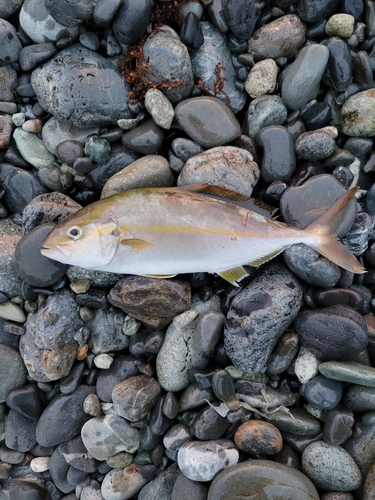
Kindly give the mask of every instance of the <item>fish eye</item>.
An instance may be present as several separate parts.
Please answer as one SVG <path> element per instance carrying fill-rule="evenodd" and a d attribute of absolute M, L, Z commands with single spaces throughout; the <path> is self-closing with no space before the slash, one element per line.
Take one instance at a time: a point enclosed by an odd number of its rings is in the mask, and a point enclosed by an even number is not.
<path fill-rule="evenodd" d="M 76 240 L 80 238 L 82 234 L 82 230 L 78 226 L 74 226 L 69 229 L 68 228 L 67 235 L 68 237 L 73 240 Z"/>

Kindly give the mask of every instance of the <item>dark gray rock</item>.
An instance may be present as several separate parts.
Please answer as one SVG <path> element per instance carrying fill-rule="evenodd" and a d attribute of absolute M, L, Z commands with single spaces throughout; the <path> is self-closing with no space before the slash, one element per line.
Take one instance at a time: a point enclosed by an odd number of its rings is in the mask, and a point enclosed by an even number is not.
<path fill-rule="evenodd" d="M 224 11 L 227 22 L 230 29 L 237 38 L 248 40 L 252 34 L 254 30 L 256 19 L 256 10 L 253 0 L 230 0 L 225 2 L 224 3 Z"/>
<path fill-rule="evenodd" d="M 255 138 L 260 130 L 265 127 L 273 125 L 282 125 L 286 120 L 288 112 L 282 100 L 279 96 L 269 96 L 265 95 L 257 98 L 252 101 L 245 116 L 243 127 L 244 129 L 244 133 L 248 135 L 252 138 Z"/>
<path fill-rule="evenodd" d="M 36 435 L 36 422 L 24 416 L 16 410 L 11 409 L 7 416 L 5 424 L 5 443 L 7 447 L 20 452 L 26 452 L 31 450 L 37 442 Z"/>
<path fill-rule="evenodd" d="M 116 16 L 113 23 L 113 31 L 118 41 L 122 44 L 129 45 L 134 43 L 143 36 L 151 17 L 151 10 L 152 2 L 149 0 L 128 0 L 121 5 L 120 9 L 116 12 Z"/>
<path fill-rule="evenodd" d="M 260 371 L 264 368 L 269 357 L 278 340 L 296 316 L 300 307 L 302 296 L 302 291 L 296 278 L 281 264 L 273 264 L 269 266 L 234 298 L 228 313 L 224 333 L 224 339 L 226 352 L 236 366 L 246 372 Z"/>
<path fill-rule="evenodd" d="M 346 42 L 340 38 L 334 37 L 327 41 L 326 46 L 329 52 L 329 57 L 325 73 L 324 72 L 323 81 L 327 86 L 331 87 L 338 92 L 343 92 L 348 88 L 352 81 L 352 61 L 350 48 Z"/>
<path fill-rule="evenodd" d="M 304 395 L 309 403 L 323 410 L 331 410 L 337 406 L 341 399 L 343 389 L 342 387 L 342 383 L 338 381 L 329 379 L 319 374 L 308 382 L 305 386 L 304 391 Z"/>
<path fill-rule="evenodd" d="M 136 153 L 139 153 L 143 155 L 152 155 L 157 153 L 162 144 L 164 137 L 164 133 L 163 129 L 157 126 L 153 119 L 149 119 L 139 125 L 133 129 L 124 133 L 122 137 L 122 142 L 125 147 L 126 148 Z"/>
<path fill-rule="evenodd" d="M 1 4 L 0 9 L 0 18 L 5 19 L 7 19 L 19 9 L 22 5 L 22 0 L 6 0 Z"/>
<path fill-rule="evenodd" d="M 232 61 L 232 55 L 227 46 L 226 38 L 209 22 L 203 21 L 201 24 L 204 38 L 204 42 L 198 50 L 191 54 L 191 62 L 195 79 L 202 77 L 202 83 L 216 97 L 226 103 L 232 111 L 236 112 L 241 111 L 245 104 L 247 95 L 245 91 L 237 89 L 235 85 L 236 77 L 236 73 Z M 225 79 L 223 88 L 220 92 L 216 94 L 215 89 L 215 84 L 218 80 L 217 73 L 218 68 L 220 70 L 221 76 Z"/>
<path fill-rule="evenodd" d="M 69 452 L 71 448 L 75 449 L 75 442 L 80 441 L 80 437 L 78 437 L 67 443 L 61 444 L 54 450 L 51 456 L 49 463 L 49 472 L 51 476 L 53 482 L 56 487 L 61 491 L 66 494 L 70 493 L 75 490 L 75 486 L 69 483 L 67 479 L 67 475 L 70 468 L 70 464 L 65 460 L 64 453 Z"/>
<path fill-rule="evenodd" d="M 129 344 L 129 336 L 125 335 L 122 329 L 124 324 L 125 314 L 119 311 L 114 312 L 101 309 L 97 309 L 93 314 L 93 316 L 87 326 L 90 330 L 90 334 L 88 340 L 89 347 L 94 354 L 106 353 L 125 349 Z"/>
<path fill-rule="evenodd" d="M 371 411 L 375 410 L 375 388 L 355 384 L 350 384 L 344 396 L 343 403 L 354 412 L 360 412 Z"/>
<path fill-rule="evenodd" d="M 354 424 L 354 416 L 352 410 L 341 406 L 334 409 L 327 411 L 325 415 L 325 421 L 323 431 L 324 440 L 327 444 L 337 446 L 343 444 L 352 434 L 352 428 Z"/>
<path fill-rule="evenodd" d="M 89 414 L 83 412 L 83 404 L 85 399 L 89 394 L 93 394 L 95 390 L 94 386 L 80 385 L 77 390 L 68 395 L 60 394 L 52 400 L 43 412 L 37 424 L 36 431 L 37 442 L 42 446 L 55 446 L 71 439 L 79 434 L 82 427 L 91 417 Z"/>
<path fill-rule="evenodd" d="M 96 53 L 87 49 L 78 43 L 64 50 L 43 66 L 34 70 L 31 76 L 31 82 L 40 104 L 44 109 L 54 115 L 63 122 L 69 122 L 78 127 L 87 127 L 115 123 L 121 118 L 130 118 L 131 114 L 128 105 L 128 94 L 130 88 L 112 62 Z M 98 95 L 102 96 L 99 100 Z"/>
<path fill-rule="evenodd" d="M 60 24 L 67 27 L 73 27 L 77 26 L 83 22 L 89 22 L 92 18 L 96 0 L 77 0 L 69 1 L 65 0 L 61 1 L 51 0 L 45 0 L 45 6 L 50 15 Z"/>
<path fill-rule="evenodd" d="M 93 16 L 94 21 L 97 26 L 107 28 L 109 27 L 117 11 L 121 4 L 121 0 L 98 0 L 95 6 Z"/>
<path fill-rule="evenodd" d="M 187 85 L 173 87 L 169 90 L 163 90 L 163 94 L 169 99 L 173 105 L 189 97 L 193 88 L 192 85 L 194 83 L 192 67 L 189 53 L 185 45 L 181 42 L 179 37 L 175 31 L 168 26 L 164 25 L 149 36 L 144 44 L 143 49 L 144 56 L 150 65 L 153 73 L 147 75 L 150 80 L 157 82 L 166 80 L 173 82 L 179 79 Z"/>
<path fill-rule="evenodd" d="M 2 48 L 0 58 L 0 63 L 4 66 L 18 61 L 19 56 L 22 46 L 16 34 L 16 29 L 9 22 L 5 20 L 0 18 L 0 44 Z"/>
<path fill-rule="evenodd" d="M 296 331 L 299 337 L 301 345 L 308 349 L 321 361 L 330 360 L 345 360 L 349 361 L 354 360 L 356 355 L 363 351 L 367 345 L 367 325 L 361 314 L 354 309 L 347 306 L 339 305 L 313 310 L 304 310 L 298 315 L 295 321 Z"/>
<path fill-rule="evenodd" d="M 257 142 L 263 149 L 263 155 L 261 171 L 261 177 L 268 185 L 275 181 L 288 181 L 291 177 L 294 171 L 296 164 L 296 159 L 294 151 L 293 139 L 285 127 L 281 126 L 272 126 L 262 128 L 257 135 Z"/>
<path fill-rule="evenodd" d="M 29 385 L 12 390 L 8 395 L 6 402 L 7 406 L 17 411 L 21 415 L 29 419 L 33 420 L 37 420 L 42 412 L 42 407 L 39 396 L 39 390 L 36 384 L 29 384 Z"/>
<path fill-rule="evenodd" d="M 0 101 L 11 102 L 15 102 L 15 94 L 18 83 L 18 79 L 16 71 L 7 65 L 3 67 L 0 67 L 0 81 L 3 83 L 0 87 Z"/>
<path fill-rule="evenodd" d="M 200 440 L 212 440 L 221 438 L 224 434 L 226 430 L 227 426 L 227 419 L 218 414 L 216 410 L 212 406 L 208 406 L 203 409 L 195 416 L 190 428 L 191 433 Z"/>
<path fill-rule="evenodd" d="M 0 344 L 0 355 L 1 359 L 0 370 L 0 403 L 5 402 L 8 395 L 11 391 L 25 384 L 26 380 L 27 372 L 23 363 L 20 355 L 18 352 L 4 344 Z"/>
<path fill-rule="evenodd" d="M 155 479 L 151 481 L 146 485 L 142 488 L 138 495 L 138 500 L 160 499 L 165 499 L 170 498 L 177 478 L 180 473 L 176 464 L 173 464 L 165 470 L 158 473 Z"/>
<path fill-rule="evenodd" d="M 315 23 L 323 19 L 327 19 L 334 13 L 339 2 L 339 0 L 301 0 L 298 5 L 297 12 L 298 16 L 304 21 L 311 23 Z"/>
<path fill-rule="evenodd" d="M 369 241 L 372 237 L 372 235 L 374 228 L 374 219 L 370 215 L 365 212 L 362 212 L 357 215 L 352 227 L 342 240 L 342 242 L 350 251 L 352 253 L 357 256 L 361 255 L 367 250 Z"/>
<path fill-rule="evenodd" d="M 375 425 L 365 425 L 357 424 L 354 428 L 352 436 L 343 444 L 343 448 L 347 451 L 357 464 L 363 476 L 366 476 L 375 459 Z"/>
<path fill-rule="evenodd" d="M 297 156 L 307 160 L 317 160 L 327 158 L 334 152 L 336 146 L 334 138 L 320 129 L 303 133 L 298 137 L 295 143 L 295 149 Z"/>
<path fill-rule="evenodd" d="M 171 500 L 207 500 L 208 487 L 206 484 L 193 481 L 180 472 L 177 477 L 173 488 L 171 496 Z"/>
<path fill-rule="evenodd" d="M 140 375 L 131 377 L 121 382 L 114 387 L 112 394 L 113 403 L 115 412 L 119 415 L 130 421 L 135 422 L 145 417 L 150 410 L 154 407 L 160 396 L 161 388 L 158 382 L 154 378 L 144 375 Z"/>
<path fill-rule="evenodd" d="M 19 63 L 23 71 L 28 71 L 32 70 L 38 66 L 39 64 L 53 56 L 57 51 L 55 44 L 51 42 L 44 42 L 46 43 L 35 44 L 26 46 L 20 51 L 19 58 Z"/>

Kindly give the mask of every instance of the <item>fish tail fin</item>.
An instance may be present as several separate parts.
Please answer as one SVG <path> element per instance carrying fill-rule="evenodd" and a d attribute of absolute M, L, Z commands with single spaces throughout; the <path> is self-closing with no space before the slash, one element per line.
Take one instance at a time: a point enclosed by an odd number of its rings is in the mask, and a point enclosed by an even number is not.
<path fill-rule="evenodd" d="M 308 225 L 304 230 L 311 236 L 317 237 L 317 242 L 313 247 L 316 251 L 339 266 L 347 270 L 357 274 L 361 274 L 366 272 L 359 262 L 354 256 L 338 239 L 336 235 L 336 230 L 343 217 L 345 209 L 354 198 L 358 188 L 354 187 L 342 196 L 317 219 Z"/>

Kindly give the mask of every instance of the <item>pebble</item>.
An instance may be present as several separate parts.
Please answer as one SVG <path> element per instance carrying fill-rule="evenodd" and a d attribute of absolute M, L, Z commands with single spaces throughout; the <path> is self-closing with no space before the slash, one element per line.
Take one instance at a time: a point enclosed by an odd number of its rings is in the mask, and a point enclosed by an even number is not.
<path fill-rule="evenodd" d="M 265 95 L 254 99 L 250 104 L 244 120 L 244 133 L 253 139 L 254 139 L 262 128 L 273 125 L 281 125 L 285 122 L 288 113 L 282 99 L 278 96 L 269 96 Z"/>
<path fill-rule="evenodd" d="M 354 309 L 343 305 L 335 305 L 321 309 L 309 310 L 307 309 L 299 313 L 295 321 L 295 326 L 301 345 L 313 353 L 316 357 L 322 361 L 334 360 L 354 360 L 352 359 L 367 347 L 367 325 L 361 314 Z"/>
<path fill-rule="evenodd" d="M 352 61 L 349 47 L 342 39 L 335 37 L 328 40 L 326 45 L 329 51 L 329 58 L 323 80 L 324 83 L 338 92 L 342 92 L 347 90 L 352 80 Z"/>
<path fill-rule="evenodd" d="M 238 89 L 235 84 L 236 78 L 236 73 L 232 61 L 232 55 L 228 48 L 226 37 L 210 23 L 205 20 L 200 23 L 202 30 L 204 42 L 199 49 L 191 54 L 191 59 L 193 74 L 195 79 L 201 79 L 203 86 L 207 88 L 218 99 L 229 105 L 224 107 L 238 113 L 242 110 L 246 101 L 246 92 L 242 89 Z M 216 124 L 216 129 L 219 129 L 220 119 Z M 246 2 L 246 10 L 251 2 Z M 207 146 L 200 144 L 204 147 L 212 147 L 215 145 Z M 214 86 L 218 84 L 218 89 Z M 197 114 L 197 109 L 193 114 Z M 245 18 L 241 17 L 242 21 Z M 215 144 L 216 146 L 221 144 Z"/>
<path fill-rule="evenodd" d="M 245 83 L 245 91 L 253 98 L 259 97 L 265 94 L 272 94 L 276 86 L 278 70 L 277 65 L 273 59 L 264 59 L 264 60 L 257 62 L 250 71 Z"/>
<path fill-rule="evenodd" d="M 125 191 L 132 189 L 136 189 L 154 187 L 166 187 L 174 185 L 174 176 L 169 167 L 168 161 L 164 157 L 157 155 L 147 155 L 130 163 L 127 167 L 112 175 L 104 185 L 101 196 L 103 198 Z"/>
<path fill-rule="evenodd" d="M 224 332 L 224 339 L 226 352 L 236 366 L 246 372 L 261 371 L 264 367 L 274 347 L 286 328 L 297 315 L 302 297 L 302 292 L 299 284 L 292 274 L 281 264 L 270 264 L 262 274 L 245 287 L 241 291 L 233 300 L 227 316 Z"/>
<path fill-rule="evenodd" d="M 96 391 L 101 401 L 106 402 L 112 402 L 112 391 L 117 384 L 131 377 L 139 374 L 139 369 L 142 363 L 142 359 L 129 355 L 121 356 L 115 358 L 110 368 L 107 370 L 99 372 L 96 382 Z"/>
<path fill-rule="evenodd" d="M 21 128 L 17 128 L 14 132 L 13 136 L 16 143 L 17 147 L 23 158 L 36 168 L 39 168 L 43 166 L 49 166 L 54 162 L 55 158 L 46 148 L 42 140 L 40 139 L 33 133 L 25 131 Z"/>
<path fill-rule="evenodd" d="M 352 430 L 354 423 L 354 417 L 353 412 L 349 409 L 341 406 L 330 410 L 325 413 L 325 421 L 323 431 L 324 440 L 327 445 L 338 446 L 346 442 L 352 434 Z"/>
<path fill-rule="evenodd" d="M 288 369 L 295 357 L 299 349 L 298 341 L 298 337 L 295 333 L 287 332 L 286 331 L 280 339 L 277 345 L 273 351 L 271 355 L 267 369 L 267 373 L 271 375 L 278 375 Z"/>
<path fill-rule="evenodd" d="M 191 297 L 190 287 L 187 283 L 172 279 L 166 280 L 136 276 L 129 276 L 117 282 L 115 286 L 111 289 L 108 295 L 108 300 L 113 304 L 151 328 L 153 329 L 162 328 L 168 324 L 175 316 L 189 308 Z"/>
<path fill-rule="evenodd" d="M 233 113 L 219 99 L 212 97 L 197 97 L 195 98 L 187 99 L 177 105 L 175 109 L 175 114 L 176 120 L 179 125 L 189 137 L 201 146 L 205 148 L 212 148 L 223 145 L 234 140 L 239 136 L 241 131 L 239 123 Z"/>
<path fill-rule="evenodd" d="M 198 439 L 203 441 L 208 440 L 213 440 L 221 438 L 225 432 L 227 428 L 227 420 L 223 416 L 219 415 L 214 407 L 209 406 L 202 409 L 194 418 L 190 426 L 190 430 L 192 435 Z"/>
<path fill-rule="evenodd" d="M 304 395 L 309 403 L 323 410 L 330 410 L 336 407 L 339 403 L 341 399 L 343 390 L 342 384 L 340 382 L 329 379 L 321 375 L 317 375 L 306 384 L 304 388 Z"/>
<path fill-rule="evenodd" d="M 275 426 L 280 430 L 299 436 L 314 436 L 320 433 L 321 427 L 320 421 L 301 408 L 291 407 L 293 408 L 288 408 L 288 412 L 278 410 L 267 417 L 272 423 Z"/>
<path fill-rule="evenodd" d="M 275 59 L 279 57 L 284 57 L 291 58 L 303 44 L 305 40 L 306 27 L 296 15 L 286 15 L 278 18 L 256 30 L 250 38 L 248 42 L 248 52 L 254 56 L 255 60 L 260 60 L 270 58 Z"/>
<path fill-rule="evenodd" d="M 31 82 L 41 107 L 63 122 L 67 122 L 77 127 L 91 127 L 111 123 L 115 124 L 119 118 L 130 118 L 131 114 L 128 105 L 128 93 L 130 89 L 112 62 L 78 44 L 75 44 L 61 51 L 47 63 L 33 71 L 31 77 Z M 85 61 L 85 69 L 82 68 L 82 57 Z M 97 95 L 103 94 L 103 99 L 97 99 Z M 95 80 L 91 78 L 92 71 L 96 76 Z M 71 96 L 75 96 L 74 102 Z"/>
<path fill-rule="evenodd" d="M 157 153 L 163 141 L 164 135 L 163 129 L 157 126 L 153 119 L 149 119 L 132 129 L 124 133 L 122 137 L 122 142 L 124 146 L 132 151 L 145 155 L 153 155 Z"/>
<path fill-rule="evenodd" d="M 261 128 L 256 137 L 257 144 L 263 148 L 263 158 L 261 170 L 261 178 L 268 184 L 277 181 L 287 181 L 291 178 L 296 166 L 296 159 L 294 151 L 293 139 L 285 127 L 278 125 Z"/>
<path fill-rule="evenodd" d="M 91 21 L 95 3 L 94 1 L 88 1 L 83 4 L 77 3 L 71 3 L 67 1 L 57 2 L 54 0 L 48 0 L 44 5 L 53 18 L 64 26 L 69 27 L 79 26 L 83 21 Z"/>
<path fill-rule="evenodd" d="M 18 352 L 4 344 L 0 344 L 0 351 L 2 362 L 0 366 L 0 403 L 5 402 L 9 394 L 15 389 L 24 385 L 26 382 L 27 371 Z"/>
<path fill-rule="evenodd" d="M 105 163 L 109 160 L 111 152 L 110 145 L 107 140 L 100 137 L 94 136 L 90 136 L 92 137 L 87 138 L 85 142 L 84 151 L 85 155 L 91 159 L 92 161 L 100 164 Z"/>
<path fill-rule="evenodd" d="M 171 103 L 164 95 L 160 90 L 154 88 L 147 91 L 145 97 L 145 107 L 152 117 L 155 123 L 160 127 L 164 129 L 170 129 L 174 118 L 174 111 L 173 107 Z"/>
<path fill-rule="evenodd" d="M 1 116 L 0 117 L 0 147 L 1 149 L 5 149 L 8 145 L 11 139 L 11 135 L 14 127 L 13 124 L 11 116 L 3 115 Z"/>
<path fill-rule="evenodd" d="M 257 498 L 267 498 L 270 491 L 275 492 L 275 494 L 293 500 L 319 500 L 319 495 L 313 483 L 303 474 L 300 471 L 286 465 L 280 464 L 272 461 L 259 459 L 255 460 L 248 460 L 224 470 L 215 478 L 210 487 L 207 500 L 225 500 L 229 495 L 245 498 L 255 494 Z"/>
<path fill-rule="evenodd" d="M 303 133 L 298 137 L 295 143 L 295 148 L 297 156 L 307 160 L 317 160 L 329 157 L 334 151 L 336 146 L 335 141 L 330 135 L 320 130 L 315 130 Z"/>
<path fill-rule="evenodd" d="M 224 3 L 224 13 L 229 28 L 238 39 L 243 39 L 248 40 L 252 34 L 254 30 L 256 19 L 256 9 L 253 1 L 239 0 L 230 0 Z"/>
<path fill-rule="evenodd" d="M 364 304 L 364 298 L 362 294 L 358 291 L 353 289 L 338 288 L 331 290 L 317 290 L 313 295 L 315 303 L 323 306 L 342 305 L 351 307 L 357 310 L 361 310 Z"/>
<path fill-rule="evenodd" d="M 375 387 L 375 368 L 351 361 L 326 361 L 326 362 L 319 364 L 319 372 L 327 377 L 345 382 L 353 383 L 370 387 Z"/>
<path fill-rule="evenodd" d="M 166 332 L 163 344 L 158 354 L 156 362 L 156 368 L 159 382 L 164 389 L 168 391 L 179 391 L 186 388 L 189 384 L 189 370 L 196 368 L 202 369 L 208 364 L 213 350 L 221 335 L 224 322 L 224 315 L 217 311 L 210 311 L 200 314 L 196 309 L 191 309 L 175 317 L 171 324 Z"/>
<path fill-rule="evenodd" d="M 95 355 L 94 362 L 95 366 L 100 369 L 106 369 L 110 368 L 110 367 L 113 362 L 113 358 L 107 354 L 100 354 L 96 356 Z"/>
<path fill-rule="evenodd" d="M 32 449 L 37 442 L 35 433 L 36 427 L 36 422 L 25 417 L 15 410 L 11 409 L 7 416 L 5 424 L 5 445 L 10 448 L 20 452 L 26 452 Z"/>
<path fill-rule="evenodd" d="M 177 459 L 178 467 L 185 476 L 194 481 L 210 481 L 220 472 L 237 464 L 239 458 L 239 454 L 232 441 L 224 439 L 219 440 L 205 441 L 191 441 L 182 445 L 178 452 Z"/>
<path fill-rule="evenodd" d="M 375 93 L 372 88 L 356 94 L 348 99 L 341 108 L 341 112 L 343 119 L 343 131 L 346 135 L 356 137 L 369 137 L 375 135 L 374 118 L 371 104 L 375 98 Z"/>
<path fill-rule="evenodd" d="M 311 23 L 319 22 L 321 20 L 330 16 L 335 10 L 340 0 L 301 0 L 298 5 L 297 12 L 298 16 L 304 21 Z"/>
<path fill-rule="evenodd" d="M 48 11 L 45 5 L 45 2 L 41 0 L 26 0 L 23 4 L 19 16 L 19 21 L 21 26 L 24 31 L 31 39 L 34 43 L 55 42 L 62 37 L 67 36 L 74 40 L 77 37 L 79 32 L 77 27 L 68 28 L 56 21 Z"/>
<path fill-rule="evenodd" d="M 366 476 L 374 461 L 375 450 L 374 443 L 374 437 L 375 427 L 373 424 L 368 426 L 359 424 L 354 426 L 354 427 L 352 436 L 343 444 L 345 449 L 355 461 L 364 477 Z"/>
<path fill-rule="evenodd" d="M 356 489 L 360 486 L 362 477 L 359 469 L 352 457 L 345 450 L 339 446 L 332 446 L 327 444 L 322 441 L 318 441 L 307 446 L 302 455 L 302 468 L 306 475 L 320 488 L 327 490 L 351 491 Z M 331 467 L 334 462 L 335 467 Z"/>
<path fill-rule="evenodd" d="M 1 63 L 5 66 L 11 63 L 18 62 L 19 54 L 22 48 L 21 42 L 18 39 L 16 30 L 9 22 L 4 19 L 0 19 L 0 43 L 2 47 L 2 52 L 0 58 Z"/>
<path fill-rule="evenodd" d="M 260 170 L 257 164 L 253 160 L 253 156 L 247 151 L 243 149 L 231 146 L 223 146 L 210 149 L 194 156 L 187 160 L 178 178 L 178 186 L 197 183 L 205 183 L 227 189 L 244 195 L 250 197 L 260 175 Z"/>
<path fill-rule="evenodd" d="M 249 454 L 258 454 L 273 455 L 281 451 L 283 443 L 280 431 L 272 424 L 259 420 L 251 420 L 241 424 L 236 431 L 234 438 L 235 445 L 242 451 Z"/>
<path fill-rule="evenodd" d="M 123 469 L 113 469 L 106 474 L 102 483 L 101 490 L 102 496 L 104 500 L 127 500 L 133 497 L 148 481 L 147 479 L 143 478 L 139 465 L 132 464 Z"/>
<path fill-rule="evenodd" d="M 0 304 L 0 318 L 17 322 L 18 323 L 24 323 L 26 319 L 26 317 L 25 313 L 22 308 L 21 308 L 17 305 L 9 301 L 5 302 Z"/>
<path fill-rule="evenodd" d="M 91 318 L 87 324 L 90 332 L 87 341 L 90 349 L 94 354 L 99 355 L 110 352 L 120 351 L 129 346 L 129 337 L 124 335 L 125 315 L 120 311 L 116 310 L 109 311 L 102 309 L 96 309 L 93 313 Z"/>
<path fill-rule="evenodd" d="M 93 418 L 87 421 L 83 426 L 81 432 L 81 436 L 84 444 L 90 454 L 97 460 L 107 460 L 119 453 L 123 451 L 130 453 L 136 452 L 140 444 L 140 435 L 139 430 L 133 427 L 123 418 L 117 415 L 106 415 Z"/>
<path fill-rule="evenodd" d="M 40 396 L 38 388 L 35 384 L 29 384 L 29 385 L 17 388 L 12 390 L 8 395 L 6 401 L 7 406 L 15 410 L 26 418 L 34 420 L 38 420 L 42 412 L 42 406 L 40 400 Z"/>
<path fill-rule="evenodd" d="M 31 202 L 34 197 L 46 192 L 46 187 L 31 173 L 23 169 L 7 164 L 2 164 L 2 174 L 0 177 L 4 191 L 5 191 L 3 199 L 6 203 L 9 209 L 16 213 L 21 214 L 26 205 Z"/>
<path fill-rule="evenodd" d="M 181 473 L 179 473 L 175 482 L 173 488 L 171 495 L 171 500 L 186 500 L 190 498 L 196 500 L 207 500 L 208 487 L 203 483 L 196 482 L 191 480 L 185 476 Z"/>
<path fill-rule="evenodd" d="M 179 473 L 179 471 L 176 465 L 177 464 L 173 464 L 165 470 L 159 473 L 156 477 L 141 489 L 138 496 L 138 500 L 147 500 L 151 498 L 170 498 L 177 477 Z"/>
<path fill-rule="evenodd" d="M 185 17 L 180 29 L 180 36 L 181 40 L 188 48 L 193 49 L 197 49 L 204 43 L 204 39 L 202 29 L 199 20 L 202 14 L 198 18 L 198 15 L 191 11 Z M 193 5 L 201 5 L 194 2 Z M 181 5 L 181 9 L 183 9 L 185 5 Z"/>
<path fill-rule="evenodd" d="M 114 409 L 117 414 L 132 422 L 135 422 L 145 417 L 149 411 L 153 408 L 160 396 L 161 388 L 158 382 L 154 378 L 144 375 L 140 375 L 131 377 L 121 382 L 114 387 L 112 394 Z"/>
<path fill-rule="evenodd" d="M 300 109 L 310 101 L 316 98 L 319 90 L 320 82 L 323 76 L 329 57 L 329 50 L 324 45 L 312 44 L 303 48 L 296 59 L 288 68 L 285 73 L 282 84 L 281 94 L 284 102 L 287 107 L 292 110 Z"/>
<path fill-rule="evenodd" d="M 31 460 L 30 465 L 31 470 L 38 473 L 47 471 L 49 468 L 49 457 L 36 457 Z"/>
<path fill-rule="evenodd" d="M 329 36 L 336 36 L 344 38 L 348 37 L 353 33 L 355 20 L 352 15 L 348 14 L 340 13 L 342 14 L 335 14 L 329 18 L 325 27 L 325 33 Z"/>
<path fill-rule="evenodd" d="M 20 294 L 22 281 L 19 277 L 16 271 L 14 257 L 16 246 L 22 235 L 22 229 L 18 226 L 8 219 L 0 220 L 0 290 L 12 296 Z M 24 322 L 25 318 L 24 316 L 21 318 L 16 305 L 10 303 L 6 305 L 7 310 L 17 312 L 17 317 L 20 317 L 20 322 Z"/>
<path fill-rule="evenodd" d="M 29 45 L 22 48 L 19 54 L 19 63 L 23 71 L 30 71 L 36 68 L 38 65 L 51 57 L 56 54 L 57 50 L 54 43 L 49 41 L 44 42 L 46 43 L 41 43 L 33 45 Z"/>
<path fill-rule="evenodd" d="M 375 388 L 371 387 L 367 387 L 362 385 L 352 384 L 348 388 L 344 397 L 344 401 L 346 406 L 357 412 L 371 411 L 375 410 Z"/>

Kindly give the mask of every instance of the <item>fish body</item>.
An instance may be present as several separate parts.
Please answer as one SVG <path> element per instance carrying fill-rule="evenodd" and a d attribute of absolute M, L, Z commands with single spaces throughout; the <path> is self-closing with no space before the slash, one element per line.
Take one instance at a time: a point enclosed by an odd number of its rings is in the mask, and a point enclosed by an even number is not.
<path fill-rule="evenodd" d="M 60 262 L 85 268 L 118 273 L 164 277 L 182 273 L 203 272 L 218 273 L 233 284 L 247 274 L 242 265 L 257 265 L 270 259 L 295 243 L 305 243 L 335 261 L 340 260 L 340 265 L 355 272 L 365 272 L 355 257 L 338 242 L 332 232 L 332 225 L 327 225 L 328 212 L 332 210 L 335 228 L 342 217 L 342 211 L 354 196 L 353 190 L 342 197 L 316 221 L 303 230 L 268 218 L 230 200 L 221 199 L 201 193 L 198 185 L 175 188 L 156 188 L 127 191 L 100 200 L 82 209 L 59 223 L 46 238 L 42 246 L 42 254 Z"/>

